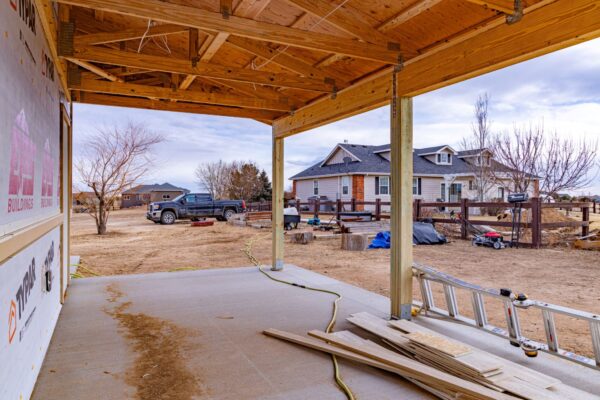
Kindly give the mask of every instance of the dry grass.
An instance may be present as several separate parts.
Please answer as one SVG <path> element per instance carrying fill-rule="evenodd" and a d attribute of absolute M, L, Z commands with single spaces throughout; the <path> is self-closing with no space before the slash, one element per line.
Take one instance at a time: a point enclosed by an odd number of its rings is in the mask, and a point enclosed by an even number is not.
<path fill-rule="evenodd" d="M 232 227 L 222 222 L 210 227 L 192 227 L 184 222 L 169 226 L 162 226 L 145 220 L 142 210 L 122 210 L 114 213 L 109 224 L 110 235 L 102 237 L 95 236 L 93 221 L 87 215 L 75 215 L 73 219 L 73 254 L 81 255 L 83 263 L 89 268 L 102 275 L 142 273 L 183 269 L 223 268 L 251 265 L 241 250 L 248 239 L 258 237 L 253 252 L 262 263 L 269 264 L 271 256 L 270 230 Z M 487 248 L 473 248 L 468 242 L 458 240 L 442 246 L 418 246 L 414 248 L 414 257 L 416 261 L 429 265 L 469 282 L 488 287 L 507 287 L 519 292 L 525 292 L 532 298 L 591 312 L 600 312 L 600 258 L 597 252 L 567 249 L 507 249 L 498 251 Z M 339 239 L 312 242 L 308 245 L 297 245 L 286 243 L 285 261 L 389 297 L 389 250 L 372 250 L 361 252 L 341 251 Z M 591 348 L 587 326 L 560 318 L 557 322 L 563 348 L 590 354 Z M 527 311 L 527 318 L 521 321 L 524 331 L 533 338 L 544 339 L 543 328 L 540 316 Z M 489 318 L 492 323 L 504 326 L 504 314 L 499 304 L 489 304 Z M 470 299 L 467 294 L 458 292 L 462 313 L 470 315 Z M 438 301 L 443 305 L 440 288 L 436 288 Z"/>

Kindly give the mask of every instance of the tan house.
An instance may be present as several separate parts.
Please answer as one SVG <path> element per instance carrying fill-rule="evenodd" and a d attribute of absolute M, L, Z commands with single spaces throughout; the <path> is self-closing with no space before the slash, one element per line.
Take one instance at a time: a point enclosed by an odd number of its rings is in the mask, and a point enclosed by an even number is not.
<path fill-rule="evenodd" d="M 169 201 L 182 194 L 191 192 L 188 189 L 177 187 L 169 183 L 162 183 L 164 184 L 139 185 L 122 193 L 121 208 L 126 208 L 146 205 L 152 202 L 163 201 Z"/>
<path fill-rule="evenodd" d="M 390 145 L 375 146 L 341 143 L 336 145 L 325 159 L 290 178 L 293 182 L 293 190 L 295 197 L 303 201 L 315 196 L 332 200 L 342 199 L 348 201 L 353 198 L 359 201 L 374 201 L 378 198 L 385 202 L 390 202 Z M 438 201 L 457 202 L 464 198 L 477 200 L 475 166 L 481 163 L 496 163 L 490 150 L 486 149 L 479 150 L 457 151 L 447 145 L 413 150 L 413 198 L 429 202 Z M 511 186 L 509 180 L 500 180 L 489 187 L 484 196 L 484 200 L 505 200 Z M 374 208 L 367 205 L 366 209 Z"/>

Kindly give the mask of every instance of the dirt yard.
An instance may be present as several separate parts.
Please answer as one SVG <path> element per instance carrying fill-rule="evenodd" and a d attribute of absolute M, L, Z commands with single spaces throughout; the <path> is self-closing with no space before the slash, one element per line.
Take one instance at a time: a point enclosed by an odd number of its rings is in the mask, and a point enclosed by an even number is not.
<path fill-rule="evenodd" d="M 109 222 L 109 234 L 101 237 L 97 236 L 93 219 L 85 214 L 75 214 L 72 220 L 72 253 L 81 256 L 82 266 L 99 275 L 129 274 L 176 270 L 234 267 L 251 265 L 242 250 L 248 239 L 256 239 L 254 254 L 261 262 L 270 263 L 270 230 L 234 227 L 218 221 L 212 227 L 191 227 L 187 221 L 166 227 L 144 219 L 144 209 L 114 211 Z M 418 246 L 414 248 L 415 261 L 429 265 L 466 281 L 488 287 L 505 287 L 527 294 L 531 298 L 591 312 L 600 312 L 600 252 L 563 249 L 507 249 L 499 251 L 486 248 L 474 248 L 467 242 L 458 240 L 442 246 Z M 389 250 L 371 250 L 363 252 L 349 252 L 340 250 L 340 239 L 317 240 L 307 245 L 286 244 L 286 261 L 345 282 L 388 296 L 389 292 Z M 557 321 L 561 348 L 591 355 L 591 345 L 588 326 L 559 317 Z M 527 311 L 520 314 L 522 327 L 527 336 L 544 340 L 542 319 L 536 312 Z M 488 310 L 490 322 L 505 327 L 503 311 L 500 304 L 489 303 Z M 470 296 L 459 292 L 459 303 L 464 314 L 471 317 Z M 433 288 L 439 305 L 444 305 L 440 288 Z M 81 270 L 87 277 L 92 273 Z"/>

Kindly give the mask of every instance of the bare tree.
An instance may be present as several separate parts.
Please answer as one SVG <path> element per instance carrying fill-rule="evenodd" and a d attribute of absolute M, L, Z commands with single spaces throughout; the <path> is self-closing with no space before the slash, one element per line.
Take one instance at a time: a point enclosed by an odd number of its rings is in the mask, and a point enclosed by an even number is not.
<path fill-rule="evenodd" d="M 473 162 L 468 163 L 470 169 L 475 178 L 475 185 L 477 193 L 477 201 L 484 201 L 484 196 L 493 186 L 495 182 L 495 175 L 492 169 L 496 164 L 490 162 L 486 162 L 482 153 L 485 150 L 491 150 L 493 143 L 493 135 L 491 129 L 491 123 L 488 110 L 489 102 L 489 97 L 487 93 L 478 96 L 474 108 L 474 113 L 475 121 L 472 125 L 472 134 L 468 137 L 463 138 L 460 144 L 461 150 L 480 152 L 473 155 L 477 157 Z"/>
<path fill-rule="evenodd" d="M 538 167 L 539 174 L 543 177 L 542 182 L 541 189 L 546 192 L 551 196 L 556 194 L 560 191 L 581 189 L 587 187 L 596 178 L 592 171 L 596 165 L 596 161 L 598 145 L 598 141 L 592 141 L 586 140 L 576 141 L 570 137 L 560 138 L 556 132 L 551 137 L 547 139 L 545 149 L 539 160 Z"/>
<path fill-rule="evenodd" d="M 231 173 L 234 166 L 230 163 L 219 160 L 218 162 L 204 163 L 198 166 L 195 172 L 198 184 L 207 190 L 211 195 L 213 199 L 223 199 L 228 196 L 231 179 Z"/>
<path fill-rule="evenodd" d="M 494 141 L 493 150 L 496 160 L 499 164 L 494 172 L 497 181 L 503 181 L 508 183 L 509 190 L 513 192 L 526 192 L 530 187 L 539 172 L 539 161 L 544 151 L 544 130 L 543 125 L 531 125 L 520 127 L 514 124 L 512 132 L 504 132 L 496 136 Z"/>
<path fill-rule="evenodd" d="M 75 163 L 76 170 L 83 184 L 92 190 L 94 198 L 86 201 L 86 206 L 96 222 L 98 235 L 106 234 L 109 214 L 120 194 L 134 185 L 147 173 L 152 164 L 150 153 L 152 147 L 164 140 L 163 136 L 147 129 L 144 125 L 130 123 L 124 127 L 115 126 L 111 128 L 98 129 L 97 134 L 84 141 L 82 154 Z"/>

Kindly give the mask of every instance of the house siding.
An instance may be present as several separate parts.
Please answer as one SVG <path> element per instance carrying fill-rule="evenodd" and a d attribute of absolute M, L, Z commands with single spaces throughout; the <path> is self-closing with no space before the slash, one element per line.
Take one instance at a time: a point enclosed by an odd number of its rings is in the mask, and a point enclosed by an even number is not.
<path fill-rule="evenodd" d="M 326 164 L 327 165 L 337 164 L 341 164 L 344 163 L 344 158 L 346 157 L 350 157 L 353 161 L 357 161 L 356 157 L 354 157 L 349 153 L 343 149 L 338 149 L 332 156 Z"/>
<path fill-rule="evenodd" d="M 298 180 L 296 186 L 297 188 L 296 197 L 302 201 L 306 201 L 310 197 L 314 196 L 313 187 L 313 181 L 315 180 L 319 181 L 319 196 L 327 196 L 328 199 L 335 200 L 341 195 L 340 178 L 338 177 L 333 177 L 329 178 L 319 178 L 303 180 Z M 348 193 L 352 193 L 351 188 Z"/>

